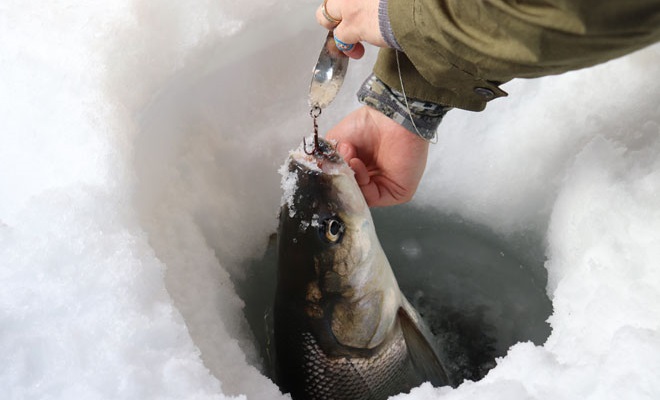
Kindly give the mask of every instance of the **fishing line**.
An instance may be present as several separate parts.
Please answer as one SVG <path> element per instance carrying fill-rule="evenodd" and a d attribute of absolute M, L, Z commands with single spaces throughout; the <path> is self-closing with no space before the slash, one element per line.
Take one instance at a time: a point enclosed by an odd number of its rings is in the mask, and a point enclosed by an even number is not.
<path fill-rule="evenodd" d="M 412 115 L 405 91 L 403 83 L 401 70 L 400 66 L 399 55 L 399 51 L 395 48 L 395 55 L 397 66 L 398 73 L 401 89 L 406 107 L 406 111 L 407 111 L 411 122 L 416 131 L 417 135 L 421 137 L 428 142 L 432 144 L 437 144 L 438 139 L 436 134 L 432 139 L 428 139 L 423 135 L 420 132 L 415 123 L 415 121 Z"/>

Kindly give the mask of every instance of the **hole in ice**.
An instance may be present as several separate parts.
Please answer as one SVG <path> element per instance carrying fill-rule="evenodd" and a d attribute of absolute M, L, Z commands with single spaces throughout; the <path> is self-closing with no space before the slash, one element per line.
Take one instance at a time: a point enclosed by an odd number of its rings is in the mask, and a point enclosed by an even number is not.
<path fill-rule="evenodd" d="M 450 359 L 450 371 L 459 380 L 480 380 L 495 364 L 494 358 L 504 356 L 510 346 L 521 341 L 530 341 L 541 345 L 550 334 L 550 328 L 546 321 L 552 312 L 551 303 L 545 292 L 547 276 L 543 263 L 545 259 L 541 240 L 527 235 L 505 238 L 492 233 L 489 229 L 460 221 L 432 210 L 423 210 L 408 206 L 371 210 L 379 238 L 397 277 L 401 289 L 422 315 L 435 334 L 447 344 L 444 348 Z M 237 283 L 238 294 L 246 302 L 245 311 L 263 360 L 263 374 L 273 378 L 272 342 L 272 317 L 270 313 L 275 289 L 276 251 L 275 240 L 272 240 L 263 258 L 250 262 L 248 279 Z"/>

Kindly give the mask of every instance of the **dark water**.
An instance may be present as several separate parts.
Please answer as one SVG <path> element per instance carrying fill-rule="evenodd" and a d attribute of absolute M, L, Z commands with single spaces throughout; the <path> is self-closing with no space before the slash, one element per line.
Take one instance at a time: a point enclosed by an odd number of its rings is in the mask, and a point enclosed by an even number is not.
<path fill-rule="evenodd" d="M 445 358 L 451 360 L 449 368 L 457 381 L 481 379 L 494 364 L 495 358 L 505 355 L 510 346 L 521 341 L 530 341 L 541 345 L 551 332 L 545 320 L 551 315 L 551 303 L 544 291 L 547 279 L 541 240 L 530 233 L 504 238 L 483 227 L 465 222 L 429 209 L 419 209 L 408 205 L 371 210 L 379 238 L 393 268 L 403 292 L 422 315 L 442 345 Z M 249 276 L 244 282 L 237 282 L 238 293 L 246 303 L 245 312 L 263 359 L 262 372 L 272 378 L 271 342 L 272 304 L 275 290 L 276 248 L 273 239 L 263 258 L 248 264 Z"/>

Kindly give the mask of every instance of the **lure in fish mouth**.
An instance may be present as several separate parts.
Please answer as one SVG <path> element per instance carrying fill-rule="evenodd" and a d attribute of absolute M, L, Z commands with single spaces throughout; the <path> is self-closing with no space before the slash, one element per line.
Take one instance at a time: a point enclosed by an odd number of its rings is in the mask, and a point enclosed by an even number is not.
<path fill-rule="evenodd" d="M 438 386 L 451 384 L 428 331 L 417 313 L 402 294 L 388 261 L 379 243 L 369 209 L 350 169 L 328 141 L 320 139 L 319 146 L 311 155 L 305 152 L 304 145 L 292 152 L 281 170 L 284 194 L 281 208 L 278 235 L 278 266 L 274 318 L 277 381 L 282 390 L 291 393 L 293 399 L 385 399 L 389 396 L 408 391 L 426 381 Z"/>

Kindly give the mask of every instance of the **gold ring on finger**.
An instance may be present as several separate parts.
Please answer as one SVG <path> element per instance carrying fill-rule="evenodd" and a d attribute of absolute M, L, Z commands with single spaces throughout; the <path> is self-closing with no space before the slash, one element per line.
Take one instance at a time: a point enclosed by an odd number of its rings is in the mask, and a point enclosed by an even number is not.
<path fill-rule="evenodd" d="M 323 16 L 331 23 L 335 25 L 337 25 L 342 21 L 341 18 L 336 18 L 330 15 L 326 9 L 326 5 L 328 0 L 324 0 L 323 5 L 322 3 L 321 9 Z"/>

